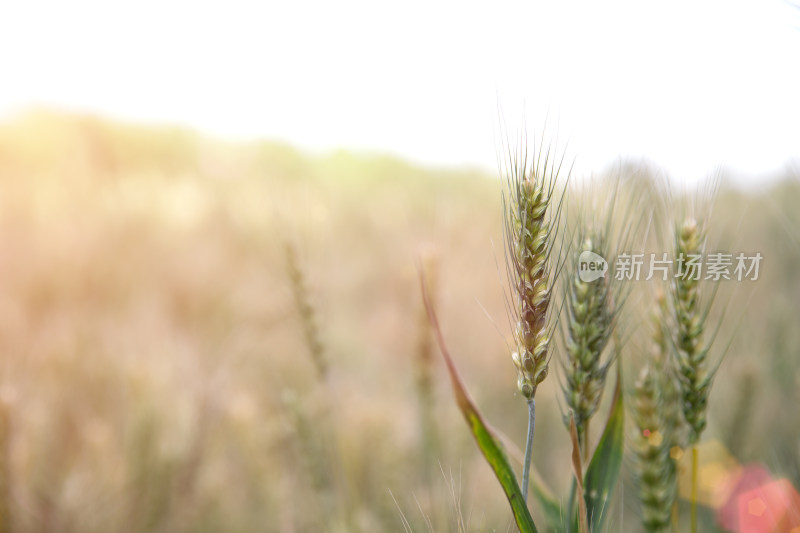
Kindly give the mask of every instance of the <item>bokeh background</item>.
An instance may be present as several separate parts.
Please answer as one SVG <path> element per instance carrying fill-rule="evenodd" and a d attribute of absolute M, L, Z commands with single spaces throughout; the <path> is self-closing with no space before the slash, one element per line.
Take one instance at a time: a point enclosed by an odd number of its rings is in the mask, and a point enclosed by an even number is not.
<path fill-rule="evenodd" d="M 722 323 L 713 354 L 725 357 L 712 391 L 701 478 L 703 531 L 721 527 L 730 484 L 741 473 L 800 486 L 800 214 L 800 112 L 796 100 L 800 82 L 792 62 L 800 52 L 800 9 L 782 2 L 653 7 L 531 4 L 408 6 L 402 10 L 356 3 L 257 7 L 242 2 L 216 6 L 34 2 L 2 9 L 0 20 L 0 492 L 0 531 L 49 532 L 166 531 L 402 531 L 406 520 L 414 531 L 506 531 L 512 528 L 508 505 L 460 418 L 424 316 L 417 273 L 423 264 L 435 279 L 434 297 L 447 340 L 471 392 L 488 419 L 512 441 L 522 445 L 526 418 L 507 344 L 498 146 L 527 123 L 530 142 L 552 142 L 574 165 L 571 196 L 607 176 L 671 194 L 636 197 L 640 211 L 694 200 L 717 179 L 710 242 L 720 250 L 763 254 L 758 281 L 722 283 L 711 316 Z M 540 391 L 534 464 L 542 478 L 559 496 L 569 489 L 568 444 L 555 374 Z M 646 351 L 652 286 L 642 282 L 630 299 L 623 323 L 627 339 L 622 361 L 628 388 Z M 627 461 L 612 517 L 611 530 L 638 531 L 639 511 Z"/>

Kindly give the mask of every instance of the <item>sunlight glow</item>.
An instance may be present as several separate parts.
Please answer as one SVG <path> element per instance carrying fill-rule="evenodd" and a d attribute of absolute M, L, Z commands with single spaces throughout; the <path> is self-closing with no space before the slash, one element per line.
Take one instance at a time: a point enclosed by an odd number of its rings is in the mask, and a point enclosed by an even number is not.
<path fill-rule="evenodd" d="M 702 2 L 499 2 L 488 4 L 413 0 L 394 5 L 355 0 L 339 2 L 140 2 L 123 4 L 87 0 L 71 2 L 13 2 L 0 12 L 0 112 L 4 115 L 36 105 L 91 111 L 126 119 L 186 124 L 220 136 L 280 138 L 312 151 L 343 147 L 393 153 L 425 164 L 477 166 L 496 169 L 501 115 L 512 132 L 524 119 L 530 132 L 544 129 L 566 143 L 579 171 L 600 170 L 622 157 L 646 158 L 676 177 L 693 181 L 724 167 L 751 181 L 768 178 L 800 158 L 800 28 L 800 9 L 782 1 Z"/>

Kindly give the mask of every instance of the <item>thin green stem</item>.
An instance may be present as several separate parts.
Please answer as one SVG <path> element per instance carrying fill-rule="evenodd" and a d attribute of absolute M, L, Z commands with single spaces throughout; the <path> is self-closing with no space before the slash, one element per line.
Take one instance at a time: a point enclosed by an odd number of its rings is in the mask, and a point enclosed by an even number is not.
<path fill-rule="evenodd" d="M 677 498 L 674 504 L 673 502 L 671 518 L 672 529 L 673 533 L 677 533 L 679 525 L 679 515 Z"/>
<path fill-rule="evenodd" d="M 532 398 L 528 403 L 528 408 L 529 414 L 527 435 L 522 478 L 522 491 L 523 501 L 527 502 L 530 469 L 532 454 L 532 447 L 535 428 L 535 399 Z"/>
<path fill-rule="evenodd" d="M 577 484 L 576 480 L 574 476 L 572 477 L 569 500 L 568 501 L 566 520 L 566 529 L 567 533 L 572 533 L 573 521 L 573 517 L 575 517 L 575 509 L 577 494 Z"/>
<path fill-rule="evenodd" d="M 582 430 L 583 434 L 583 440 L 582 444 L 583 448 L 583 458 L 584 464 L 588 464 L 589 456 L 589 419 L 587 419 Z"/>
<path fill-rule="evenodd" d="M 698 485 L 698 450 L 697 445 L 693 445 L 692 450 L 692 464 L 691 487 L 691 533 L 697 533 L 697 507 Z"/>

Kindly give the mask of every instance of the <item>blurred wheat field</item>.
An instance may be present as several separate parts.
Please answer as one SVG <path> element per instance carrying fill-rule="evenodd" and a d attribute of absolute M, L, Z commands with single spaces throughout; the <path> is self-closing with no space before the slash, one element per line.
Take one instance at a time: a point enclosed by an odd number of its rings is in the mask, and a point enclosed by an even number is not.
<path fill-rule="evenodd" d="M 460 516 L 469 531 L 505 531 L 513 527 L 506 503 L 462 423 L 435 352 L 431 399 L 437 441 L 424 445 L 414 370 L 422 334 L 417 259 L 421 248 L 432 248 L 437 258 L 436 302 L 445 333 L 468 386 L 488 418 L 515 442 L 523 442 L 526 407 L 514 398 L 515 372 L 506 343 L 508 325 L 503 300 L 500 181 L 476 171 L 424 169 L 387 157 L 338 153 L 315 157 L 269 141 L 228 143 L 176 128 L 135 126 L 75 115 L 31 113 L 0 125 L 0 511 L 0 532 L 215 531 L 401 531 L 404 516 L 416 531 L 458 531 Z M 718 338 L 732 341 L 711 396 L 706 440 L 719 442 L 742 465 L 755 463 L 800 487 L 800 276 L 800 176 L 789 169 L 783 181 L 747 192 L 723 186 L 715 205 L 712 234 L 728 251 L 760 252 L 764 258 L 758 282 L 723 282 L 714 313 L 727 313 Z M 558 381 L 544 382 L 538 401 L 535 467 L 552 486 L 565 493 L 569 443 L 561 418 Z M 287 265 L 286 245 L 295 247 L 297 264 L 305 278 L 329 372 L 321 382 L 306 344 Z M 611 528 L 638 532 L 637 509 L 625 472 Z M 639 325 L 633 311 L 623 363 L 626 375 L 636 375 Z M 622 170 L 650 180 L 658 171 L 632 165 Z M 713 529 L 713 512 L 707 509 L 704 524 Z M 644 304 L 633 295 L 631 308 Z"/>

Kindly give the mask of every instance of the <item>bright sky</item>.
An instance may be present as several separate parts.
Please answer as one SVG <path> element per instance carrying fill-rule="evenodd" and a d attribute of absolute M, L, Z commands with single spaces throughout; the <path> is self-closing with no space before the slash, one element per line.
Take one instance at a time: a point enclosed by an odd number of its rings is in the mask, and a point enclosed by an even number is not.
<path fill-rule="evenodd" d="M 306 149 L 326 150 L 340 147 L 394 153 L 422 163 L 453 165 L 476 164 L 495 171 L 499 140 L 498 117 L 502 113 L 512 131 L 525 119 L 530 133 L 546 128 L 568 144 L 580 172 L 600 170 L 622 157 L 646 157 L 677 178 L 692 180 L 704 177 L 721 165 L 752 178 L 778 172 L 792 159 L 800 162 L 800 9 L 783 0 L 554 2 L 516 1 L 475 2 L 410 0 L 385 5 L 375 0 L 255 2 L 176 2 L 141 0 L 124 4 L 98 0 L 65 2 L 7 2 L 0 10 L 0 114 L 6 115 L 33 105 L 88 110 L 126 119 L 187 124 L 221 136 L 281 138 Z"/>

